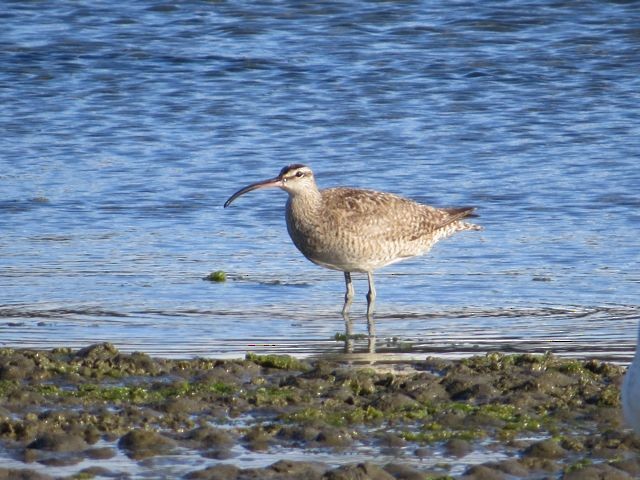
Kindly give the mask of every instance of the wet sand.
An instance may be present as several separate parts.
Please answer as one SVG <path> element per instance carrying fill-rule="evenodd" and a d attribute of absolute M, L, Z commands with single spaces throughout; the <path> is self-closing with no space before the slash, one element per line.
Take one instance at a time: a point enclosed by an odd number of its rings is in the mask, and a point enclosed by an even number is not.
<path fill-rule="evenodd" d="M 618 391 L 625 368 L 596 360 L 559 359 L 551 355 L 504 355 L 495 353 L 459 360 L 432 358 L 404 363 L 365 365 L 334 359 L 301 360 L 286 356 L 249 355 L 243 360 L 190 359 L 184 360 L 152 358 L 144 354 L 123 354 L 110 344 L 97 344 L 77 351 L 62 347 L 49 351 L 0 349 L 0 478 L 142 478 L 233 479 L 525 479 L 553 478 L 576 479 L 627 479 L 640 477 L 640 441 L 622 423 Z"/>

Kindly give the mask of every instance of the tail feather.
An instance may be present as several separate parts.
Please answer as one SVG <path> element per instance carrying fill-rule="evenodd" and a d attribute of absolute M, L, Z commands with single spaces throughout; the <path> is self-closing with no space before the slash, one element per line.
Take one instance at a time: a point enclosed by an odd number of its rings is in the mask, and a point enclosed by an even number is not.
<path fill-rule="evenodd" d="M 476 207 L 456 207 L 452 208 L 444 208 L 443 210 L 449 214 L 449 215 L 439 227 L 442 228 L 455 222 L 461 220 L 465 218 L 475 218 L 479 216 L 475 213 Z M 464 230 L 483 230 L 483 227 L 470 223 L 466 223 L 462 223 Z"/>

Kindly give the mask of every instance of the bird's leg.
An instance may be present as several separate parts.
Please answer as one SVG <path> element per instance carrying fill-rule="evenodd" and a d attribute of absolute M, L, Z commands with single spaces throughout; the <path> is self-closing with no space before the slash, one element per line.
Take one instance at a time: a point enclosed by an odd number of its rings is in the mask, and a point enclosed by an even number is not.
<path fill-rule="evenodd" d="M 345 300 L 342 312 L 343 318 L 345 322 L 345 353 L 353 353 L 353 341 L 352 328 L 353 326 L 352 321 L 349 316 L 349 310 L 353 300 L 354 294 L 354 290 L 350 273 L 345 271 L 344 274 L 346 287 Z"/>
<path fill-rule="evenodd" d="M 342 311 L 343 316 L 347 315 L 350 309 L 353 300 L 354 294 L 354 289 L 352 283 L 351 276 L 350 272 L 345 271 L 344 274 L 346 287 L 345 300 L 344 305 Z"/>
<path fill-rule="evenodd" d="M 373 277 L 373 272 L 368 272 L 369 290 L 367 294 L 367 317 L 371 317 L 373 313 L 375 304 L 376 294 L 374 282 Z"/>

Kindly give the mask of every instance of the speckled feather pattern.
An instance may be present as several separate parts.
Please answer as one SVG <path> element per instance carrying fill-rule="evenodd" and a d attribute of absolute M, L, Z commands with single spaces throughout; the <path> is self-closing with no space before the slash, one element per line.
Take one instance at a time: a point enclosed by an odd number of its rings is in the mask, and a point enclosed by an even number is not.
<path fill-rule="evenodd" d="M 300 164 L 293 164 L 283 168 L 277 177 L 252 183 L 234 193 L 224 204 L 225 209 L 238 197 L 256 189 L 276 187 L 286 191 L 289 195 L 285 211 L 288 232 L 293 242 L 306 258 L 319 265 L 344 272 L 346 291 L 342 314 L 347 317 L 354 293 L 351 277 L 351 272 L 366 272 L 368 277 L 367 312 L 369 335 L 375 337 L 372 318 L 376 295 L 373 277 L 373 270 L 407 258 L 427 253 L 437 241 L 463 230 L 482 230 L 479 226 L 462 221 L 473 213 L 474 208 L 437 208 L 421 204 L 397 195 L 369 190 L 339 187 L 319 190 L 310 167 Z"/>
<path fill-rule="evenodd" d="M 352 272 L 368 272 L 403 259 L 427 253 L 437 241 L 463 230 L 481 230 L 479 226 L 461 221 L 473 212 L 473 208 L 441 209 L 421 204 L 394 194 L 351 188 L 332 188 L 319 190 L 314 186 L 303 191 L 291 194 L 287 203 L 286 214 L 288 231 L 296 247 L 312 262 L 333 269 Z"/>

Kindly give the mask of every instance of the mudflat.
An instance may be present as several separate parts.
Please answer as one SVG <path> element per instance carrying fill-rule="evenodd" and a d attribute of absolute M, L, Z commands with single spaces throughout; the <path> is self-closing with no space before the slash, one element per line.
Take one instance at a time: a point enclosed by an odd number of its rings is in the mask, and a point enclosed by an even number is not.
<path fill-rule="evenodd" d="M 402 364 L 363 365 L 328 359 L 301 360 L 293 357 L 247 354 L 244 359 L 222 360 L 203 358 L 181 360 L 154 358 L 142 353 L 124 354 L 107 342 L 78 350 L 61 348 L 45 351 L 0 348 L 0 478 L 46 479 L 51 478 L 109 478 L 268 479 L 507 479 L 511 478 L 628 479 L 640 477 L 640 440 L 624 427 L 620 411 L 619 388 L 625 367 L 599 361 L 561 359 L 551 355 L 505 355 L 496 353 L 459 360 L 431 358 Z"/>

